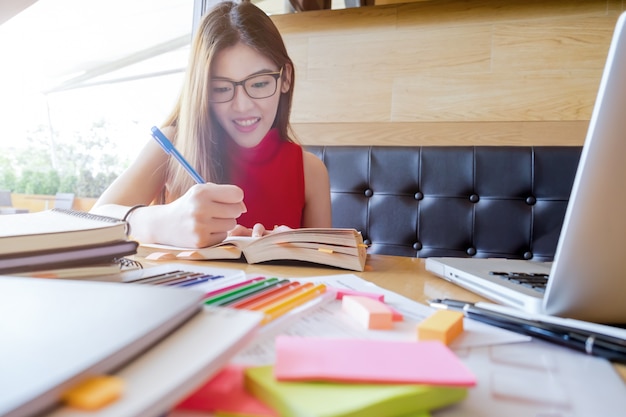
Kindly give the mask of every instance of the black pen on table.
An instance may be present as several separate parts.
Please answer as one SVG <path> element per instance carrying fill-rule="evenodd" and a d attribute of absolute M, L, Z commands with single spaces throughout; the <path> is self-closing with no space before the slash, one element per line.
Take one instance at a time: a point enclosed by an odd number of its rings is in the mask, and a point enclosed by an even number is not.
<path fill-rule="evenodd" d="M 615 362 L 626 363 L 626 341 L 617 337 L 586 331 L 565 325 L 544 322 L 539 320 L 527 319 L 479 307 L 470 302 L 448 299 L 429 300 L 429 305 L 435 308 L 462 311 L 466 317 L 488 324 L 515 332 L 531 336 L 595 356 L 601 357 Z"/>

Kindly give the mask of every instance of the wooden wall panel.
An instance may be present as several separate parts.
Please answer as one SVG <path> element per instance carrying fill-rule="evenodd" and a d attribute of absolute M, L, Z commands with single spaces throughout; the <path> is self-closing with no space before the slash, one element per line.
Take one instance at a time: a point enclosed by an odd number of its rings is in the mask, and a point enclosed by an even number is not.
<path fill-rule="evenodd" d="M 498 73 L 423 75 L 401 80 L 397 89 L 393 91 L 393 106 L 392 121 L 528 121 L 551 120 L 572 120 L 589 119 L 592 101 L 587 99 L 595 95 L 599 78 L 595 71 L 561 71 L 516 73 Z"/>
<path fill-rule="evenodd" d="M 622 0 L 431 0 L 412 3 L 273 16 L 285 39 L 297 71 L 292 122 L 299 141 L 306 144 L 372 144 L 405 145 L 441 144 L 496 145 L 579 145 L 583 143 L 615 23 L 625 6 Z"/>
<path fill-rule="evenodd" d="M 415 145 L 443 145 L 447 146 L 458 145 L 484 145 L 493 146 L 497 145 L 528 146 L 555 145 L 575 146 L 583 143 L 588 125 L 588 121 L 559 121 L 555 122 L 435 122 L 409 123 L 405 122 L 385 123 L 299 123 L 292 126 L 301 143 L 308 145 L 385 145 L 392 146 Z"/>

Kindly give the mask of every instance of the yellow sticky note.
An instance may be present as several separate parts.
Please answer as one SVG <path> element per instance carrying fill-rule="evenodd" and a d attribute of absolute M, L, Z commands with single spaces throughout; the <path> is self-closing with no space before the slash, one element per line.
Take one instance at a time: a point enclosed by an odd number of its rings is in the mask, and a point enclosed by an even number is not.
<path fill-rule="evenodd" d="M 439 310 L 418 324 L 417 328 L 418 338 L 420 340 L 437 340 L 447 345 L 451 343 L 457 336 L 463 332 L 463 313 L 457 311 L 445 310 Z"/>
<path fill-rule="evenodd" d="M 121 395 L 123 391 L 123 382 L 121 378 L 113 376 L 94 376 L 87 379 L 65 392 L 62 397 L 62 401 L 68 406 L 85 410 L 95 410 L 103 407 L 118 399 Z"/>

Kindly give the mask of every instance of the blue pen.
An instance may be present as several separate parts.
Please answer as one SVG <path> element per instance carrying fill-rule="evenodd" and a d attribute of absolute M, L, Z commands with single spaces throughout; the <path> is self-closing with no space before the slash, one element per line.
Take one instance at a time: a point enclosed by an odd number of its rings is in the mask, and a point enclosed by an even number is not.
<path fill-rule="evenodd" d="M 184 158 L 167 138 L 156 126 L 151 129 L 153 138 L 156 140 L 166 153 L 172 155 L 176 159 L 198 184 L 202 184 L 207 183 L 200 175 Z"/>

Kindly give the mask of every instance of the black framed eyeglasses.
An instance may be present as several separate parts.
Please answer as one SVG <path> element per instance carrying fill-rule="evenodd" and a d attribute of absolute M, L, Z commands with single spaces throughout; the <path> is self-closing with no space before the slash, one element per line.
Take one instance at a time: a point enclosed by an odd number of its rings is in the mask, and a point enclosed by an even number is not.
<path fill-rule="evenodd" d="M 235 95 L 235 90 L 238 85 L 241 85 L 248 96 L 254 99 L 262 99 L 270 97 L 275 94 L 277 89 L 278 80 L 282 75 L 283 67 L 277 72 L 272 72 L 257 74 L 251 76 L 241 81 L 234 81 L 226 79 L 214 78 L 210 80 L 210 94 L 209 101 L 213 103 L 223 103 L 231 101 Z"/>

